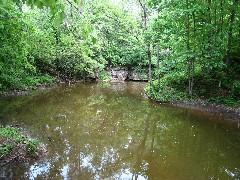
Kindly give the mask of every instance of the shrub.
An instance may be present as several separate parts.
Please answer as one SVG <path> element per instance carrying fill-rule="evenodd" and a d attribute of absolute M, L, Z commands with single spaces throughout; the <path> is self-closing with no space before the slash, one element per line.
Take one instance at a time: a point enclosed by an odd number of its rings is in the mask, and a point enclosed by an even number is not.
<path fill-rule="evenodd" d="M 109 73 L 108 75 L 105 71 L 101 71 L 100 73 L 99 71 L 99 79 L 104 80 L 110 79 Z"/>
<path fill-rule="evenodd" d="M 236 97 L 236 98 L 240 97 L 240 81 L 235 81 L 233 84 L 233 86 L 231 92 L 232 96 Z"/>
<path fill-rule="evenodd" d="M 26 145 L 26 149 L 30 156 L 31 155 L 35 155 L 35 154 L 39 147 L 39 141 L 35 139 L 31 139 L 33 140 L 27 140 L 25 141 Z"/>
<path fill-rule="evenodd" d="M 6 156 L 10 154 L 16 146 L 20 147 L 20 145 L 24 145 L 24 146 L 26 149 L 26 151 L 29 155 L 34 156 L 36 153 L 39 147 L 39 142 L 35 139 L 29 139 L 28 137 L 24 136 L 20 133 L 19 129 L 12 127 L 7 126 L 5 127 L 0 127 L 0 137 L 1 141 L 0 148 L 0 157 Z"/>
<path fill-rule="evenodd" d="M 176 89 L 165 84 L 158 84 L 158 82 L 157 81 L 153 81 L 153 88 L 150 87 L 150 85 L 147 86 L 145 90 L 147 95 L 151 98 L 158 101 L 163 102 L 171 102 L 183 100 L 186 96 L 186 94 L 182 91 Z"/>

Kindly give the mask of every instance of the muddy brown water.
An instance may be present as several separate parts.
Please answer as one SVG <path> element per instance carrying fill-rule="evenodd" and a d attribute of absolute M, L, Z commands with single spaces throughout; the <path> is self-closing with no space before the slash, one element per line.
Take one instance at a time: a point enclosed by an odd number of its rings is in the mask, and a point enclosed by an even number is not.
<path fill-rule="evenodd" d="M 145 83 L 133 82 L 124 83 L 91 83 L 54 87 L 45 90 L 37 91 L 25 96 L 0 98 L 0 124 L 19 124 L 27 133 L 40 140 L 48 150 L 47 154 L 39 159 L 28 163 L 12 163 L 0 168 L 0 178 L 9 179 L 122 179 L 217 179 L 238 179 L 240 175 L 240 130 L 233 124 L 224 121 L 224 117 L 214 114 L 187 109 L 160 105 L 143 98 Z"/>

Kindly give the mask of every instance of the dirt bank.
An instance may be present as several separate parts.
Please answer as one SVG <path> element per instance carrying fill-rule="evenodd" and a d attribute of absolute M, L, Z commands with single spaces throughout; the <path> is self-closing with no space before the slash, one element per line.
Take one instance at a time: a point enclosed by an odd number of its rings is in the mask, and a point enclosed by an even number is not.
<path fill-rule="evenodd" d="M 216 113 L 216 114 L 224 116 L 224 119 L 229 121 L 238 122 L 239 125 L 238 125 L 240 129 L 240 106 L 236 107 L 230 107 L 226 106 L 223 104 L 211 103 L 205 100 L 200 99 L 189 101 L 191 100 L 187 100 L 179 102 L 162 103 L 151 98 L 145 94 L 144 93 L 144 98 L 147 98 L 154 102 L 162 104 L 168 106 L 172 106 L 185 108 L 202 111 Z"/>
<path fill-rule="evenodd" d="M 17 96 L 26 95 L 34 91 L 39 90 L 43 90 L 47 89 L 51 87 L 65 85 L 69 85 L 69 86 L 73 84 L 85 82 L 83 81 L 75 81 L 73 82 L 57 82 L 41 84 L 42 85 L 32 87 L 28 87 L 23 90 L 12 90 L 7 92 L 3 92 L 0 96 Z"/>
<path fill-rule="evenodd" d="M 224 119 L 234 121 L 240 121 L 240 108 L 235 108 L 226 106 L 222 104 L 211 103 L 204 100 L 197 100 L 193 101 L 189 101 L 177 102 L 169 103 L 174 106 L 186 108 L 199 110 L 201 111 L 212 112 L 223 115 L 227 118 Z"/>

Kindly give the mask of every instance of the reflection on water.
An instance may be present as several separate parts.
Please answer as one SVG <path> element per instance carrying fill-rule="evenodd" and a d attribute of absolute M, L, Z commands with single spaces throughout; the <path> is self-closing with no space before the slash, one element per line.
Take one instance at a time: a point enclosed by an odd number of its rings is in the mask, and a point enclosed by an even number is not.
<path fill-rule="evenodd" d="M 95 84 L 81 84 L 70 86 L 55 87 L 44 91 L 39 91 L 27 96 L 6 98 L 0 100 L 0 119 L 2 124 L 20 124 L 28 132 L 42 141 L 49 151 L 47 155 L 29 164 L 10 164 L 0 170 L 0 178 L 25 179 L 148 179 L 199 179 L 238 178 L 240 174 L 240 146 L 239 142 L 240 132 L 234 128 L 221 122 L 216 124 L 217 116 L 185 109 L 162 106 L 151 102 L 143 98 L 145 83 L 129 83 Z"/>

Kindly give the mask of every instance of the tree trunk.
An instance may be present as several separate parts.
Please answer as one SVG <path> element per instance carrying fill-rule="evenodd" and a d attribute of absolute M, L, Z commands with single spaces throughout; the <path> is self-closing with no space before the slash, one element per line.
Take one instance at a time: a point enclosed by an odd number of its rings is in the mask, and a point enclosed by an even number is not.
<path fill-rule="evenodd" d="M 216 46 L 217 36 L 217 28 L 218 30 L 217 25 L 217 4 L 216 0 L 214 0 L 214 46 Z"/>
<path fill-rule="evenodd" d="M 212 23 L 211 14 L 211 2 L 212 4 L 211 0 L 207 0 L 207 7 L 208 13 L 207 22 L 209 26 L 210 24 L 210 27 Z M 210 53 L 212 50 L 212 37 L 213 33 L 211 29 L 210 29 L 208 33 L 208 44 L 207 53 Z M 211 58 L 208 58 L 207 67 L 207 72 L 209 73 L 211 69 Z"/>
<path fill-rule="evenodd" d="M 160 65 L 160 63 L 159 59 L 160 61 L 159 52 L 159 47 L 160 49 L 159 45 L 159 41 L 157 44 L 157 68 L 158 72 L 157 73 L 158 81 L 158 85 L 160 85 L 160 75 L 159 71 Z"/>
<path fill-rule="evenodd" d="M 220 3 L 220 13 L 221 11 L 219 22 L 219 27 L 218 32 L 220 32 L 221 33 L 223 29 L 224 18 L 224 14 L 223 9 L 224 11 L 223 7 L 225 2 L 223 1 L 225 0 L 221 0 Z"/>
<path fill-rule="evenodd" d="M 208 8 L 208 23 L 211 24 L 211 0 L 207 0 L 208 5 L 207 10 Z"/>
<path fill-rule="evenodd" d="M 188 87 L 189 95 L 192 96 L 192 77 L 191 79 L 192 75 L 192 59 L 189 55 L 190 51 L 190 21 L 189 12 L 187 12 L 186 21 L 186 36 L 187 40 L 186 44 L 187 46 L 187 50 L 188 56 L 187 54 L 188 59 L 187 57 L 188 65 Z M 189 3 L 188 0 L 186 0 L 186 8 L 188 11 L 189 7 L 188 8 Z"/>
<path fill-rule="evenodd" d="M 152 59 L 151 46 L 152 45 L 148 44 L 147 49 L 148 58 L 149 64 L 149 79 L 150 85 L 152 88 L 153 91 L 152 78 Z"/>
<path fill-rule="evenodd" d="M 152 78 L 152 60 L 151 45 L 150 43 L 147 43 L 146 52 L 148 56 L 149 66 L 149 82 L 152 89 L 153 91 Z M 147 11 L 146 7 L 145 0 L 143 2 L 140 0 L 138 0 L 139 3 L 143 11 L 143 20 L 144 28 L 144 32 L 146 32 L 147 28 Z"/>
<path fill-rule="evenodd" d="M 228 36 L 228 43 L 226 57 L 226 65 L 229 65 L 231 61 L 230 56 L 231 51 L 232 49 L 233 33 L 233 25 L 235 18 L 235 16 L 236 12 L 235 7 L 238 6 L 238 0 L 233 0 L 234 2 L 234 6 L 232 10 L 229 19 L 230 17 L 230 22 Z"/>
<path fill-rule="evenodd" d="M 191 94 L 190 95 L 192 96 L 193 89 L 194 79 L 195 63 L 196 57 L 196 21 L 195 12 L 192 13 L 193 19 L 193 24 L 194 40 L 194 48 L 193 46 L 194 54 L 192 59 L 191 57 L 191 77 L 190 90 Z"/>

